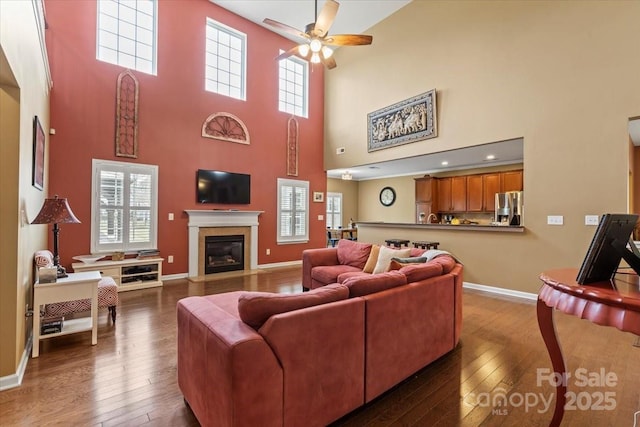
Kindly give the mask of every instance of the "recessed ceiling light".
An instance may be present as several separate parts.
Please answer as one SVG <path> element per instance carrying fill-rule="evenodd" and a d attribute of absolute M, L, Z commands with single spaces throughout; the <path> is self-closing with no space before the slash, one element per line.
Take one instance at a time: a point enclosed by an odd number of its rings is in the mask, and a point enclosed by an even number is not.
<path fill-rule="evenodd" d="M 442 166 L 446 166 L 450 163 L 447 161 L 442 161 L 441 164 Z"/>
<path fill-rule="evenodd" d="M 497 157 L 496 156 L 491 154 L 486 156 L 486 160 L 493 160 Z"/>

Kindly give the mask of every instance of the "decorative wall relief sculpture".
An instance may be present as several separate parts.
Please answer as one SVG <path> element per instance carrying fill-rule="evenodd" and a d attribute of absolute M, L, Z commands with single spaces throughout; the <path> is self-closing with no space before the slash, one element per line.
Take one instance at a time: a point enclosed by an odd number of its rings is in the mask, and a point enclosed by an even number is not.
<path fill-rule="evenodd" d="M 427 92 L 378 110 L 368 114 L 367 118 L 368 140 L 368 152 L 405 144 L 436 137 L 437 133 L 436 98 L 436 89 Z"/>
<path fill-rule="evenodd" d="M 116 156 L 124 157 L 137 158 L 137 154 L 138 146 L 137 142 L 138 124 L 138 110 L 139 84 L 137 78 L 132 74 L 130 70 L 126 70 L 119 75 L 117 81 L 116 131 L 115 150 Z"/>
<path fill-rule="evenodd" d="M 203 137 L 245 144 L 250 144 L 250 140 L 248 130 L 242 121 L 231 113 L 219 112 L 211 115 L 206 119 L 202 127 L 202 135 Z"/>
<path fill-rule="evenodd" d="M 287 124 L 287 175 L 292 176 L 298 176 L 298 123 L 294 116 L 291 116 Z"/>

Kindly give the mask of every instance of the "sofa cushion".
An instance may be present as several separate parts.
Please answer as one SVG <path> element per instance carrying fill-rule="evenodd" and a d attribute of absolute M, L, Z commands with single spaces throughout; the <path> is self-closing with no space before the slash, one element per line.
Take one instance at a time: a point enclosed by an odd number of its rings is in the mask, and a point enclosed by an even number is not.
<path fill-rule="evenodd" d="M 373 243 L 370 254 L 367 260 L 363 269 L 363 272 L 368 273 L 373 273 L 373 271 L 376 265 L 380 249 L 380 245 L 374 244 Z"/>
<path fill-rule="evenodd" d="M 342 283 L 349 288 L 349 297 L 358 297 L 382 291 L 388 289 L 407 284 L 407 277 L 398 271 L 392 271 L 373 275 L 369 275 L 371 274 L 350 277 Z"/>
<path fill-rule="evenodd" d="M 422 248 L 411 248 L 410 257 L 421 257 L 424 253 L 425 250 Z"/>
<path fill-rule="evenodd" d="M 339 284 L 331 284 L 300 294 L 282 294 L 263 292 L 247 292 L 240 295 L 238 301 L 238 311 L 242 321 L 257 330 L 273 315 L 341 300 L 349 298 L 349 291 L 346 286 Z"/>
<path fill-rule="evenodd" d="M 338 243 L 337 254 L 338 260 L 340 264 L 356 267 L 361 270 L 364 268 L 371 251 L 372 244 L 368 243 L 362 243 L 345 239 L 341 239 Z"/>
<path fill-rule="evenodd" d="M 428 262 L 430 263 L 437 263 L 441 265 L 443 269 L 443 274 L 447 274 L 453 270 L 457 262 L 451 255 L 439 255 Z"/>
<path fill-rule="evenodd" d="M 441 275 L 443 274 L 443 269 L 441 264 L 430 261 L 430 262 L 419 264 L 411 264 L 400 268 L 399 272 L 406 276 L 408 283 L 416 282 L 422 280 Z"/>
<path fill-rule="evenodd" d="M 359 268 L 347 265 L 339 265 L 318 266 L 311 268 L 311 279 L 321 283 L 326 284 L 338 283 L 338 278 L 341 274 L 349 272 L 356 272 L 360 273 L 363 272 Z"/>
<path fill-rule="evenodd" d="M 344 281 L 350 278 L 355 277 L 366 276 L 370 276 L 370 273 L 366 273 L 362 271 L 350 271 L 339 274 L 336 281 L 338 283 L 344 283 Z"/>
<path fill-rule="evenodd" d="M 372 274 L 376 274 L 388 271 L 391 259 L 391 258 L 396 257 L 408 257 L 411 251 L 409 248 L 403 249 L 395 249 L 384 246 L 381 246 L 376 265 Z"/>

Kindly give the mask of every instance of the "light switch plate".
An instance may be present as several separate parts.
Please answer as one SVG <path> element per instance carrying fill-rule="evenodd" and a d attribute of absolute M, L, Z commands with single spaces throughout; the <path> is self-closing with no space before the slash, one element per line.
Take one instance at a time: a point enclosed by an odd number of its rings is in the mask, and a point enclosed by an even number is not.
<path fill-rule="evenodd" d="M 322 215 L 318 215 L 318 219 L 319 221 L 323 221 L 324 220 L 324 216 Z"/>
<path fill-rule="evenodd" d="M 550 225 L 563 225 L 563 216 L 559 215 L 550 215 L 548 216 L 547 217 L 547 224 Z"/>
<path fill-rule="evenodd" d="M 585 215 L 585 225 L 598 225 L 599 221 L 599 216 L 597 215 Z"/>

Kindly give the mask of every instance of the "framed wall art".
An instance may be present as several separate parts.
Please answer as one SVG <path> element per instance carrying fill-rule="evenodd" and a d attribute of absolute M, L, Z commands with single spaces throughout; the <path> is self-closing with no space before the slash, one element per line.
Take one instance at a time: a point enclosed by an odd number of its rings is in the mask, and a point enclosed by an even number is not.
<path fill-rule="evenodd" d="M 44 187 L 44 173 L 45 151 L 45 134 L 36 115 L 33 122 L 33 157 L 32 180 L 32 185 L 36 188 L 42 191 Z"/>
<path fill-rule="evenodd" d="M 322 192 L 313 192 L 313 202 L 324 202 L 324 193 Z"/>
<path fill-rule="evenodd" d="M 427 92 L 375 111 L 367 115 L 368 143 L 368 152 L 374 151 L 436 137 L 437 133 L 436 98 L 436 89 Z"/>

